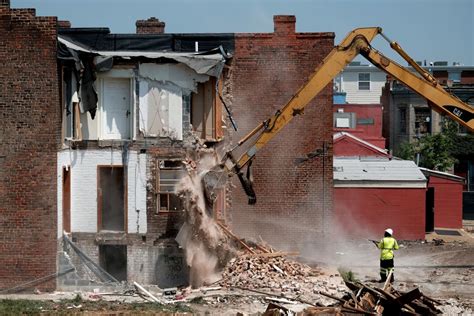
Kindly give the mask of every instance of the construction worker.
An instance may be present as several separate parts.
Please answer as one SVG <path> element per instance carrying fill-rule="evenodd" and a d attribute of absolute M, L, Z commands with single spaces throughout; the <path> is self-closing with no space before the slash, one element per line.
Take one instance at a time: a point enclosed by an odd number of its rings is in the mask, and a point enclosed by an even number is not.
<path fill-rule="evenodd" d="M 391 270 L 392 272 L 392 276 L 390 281 L 393 282 L 394 280 L 394 273 L 393 275 L 394 267 L 394 255 L 393 250 L 398 250 L 399 246 L 395 238 L 393 238 L 393 231 L 391 228 L 387 228 L 384 233 L 384 237 L 377 245 L 378 248 L 381 249 L 380 264 L 380 275 L 381 279 L 380 282 L 385 282 Z"/>

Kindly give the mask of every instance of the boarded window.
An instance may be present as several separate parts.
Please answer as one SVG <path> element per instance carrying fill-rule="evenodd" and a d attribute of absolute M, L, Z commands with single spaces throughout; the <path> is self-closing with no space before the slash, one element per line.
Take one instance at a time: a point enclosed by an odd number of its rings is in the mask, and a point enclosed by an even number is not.
<path fill-rule="evenodd" d="M 200 138 L 208 140 L 214 140 L 222 137 L 221 123 L 222 117 L 222 106 L 221 101 L 216 91 L 216 78 L 211 78 L 208 82 L 198 84 L 197 93 L 192 93 L 191 104 L 191 123 L 193 127 L 193 130 Z"/>
<path fill-rule="evenodd" d="M 334 127 L 339 128 L 355 128 L 356 126 L 356 115 L 355 113 L 347 112 L 336 112 L 333 117 L 334 125 Z"/>
<path fill-rule="evenodd" d="M 124 174 L 123 166 L 98 166 L 98 173 L 98 222 L 99 230 L 121 231 L 125 231 L 125 197 Z"/>
<path fill-rule="evenodd" d="M 183 135 L 182 130 L 183 110 L 182 91 L 178 88 L 169 85 L 156 82 L 140 81 L 140 129 L 145 137 L 167 137 L 178 140 L 183 140 Z"/>
<path fill-rule="evenodd" d="M 103 139 L 129 139 L 131 130 L 131 92 L 131 82 L 129 78 L 104 78 L 102 81 L 102 89 L 100 90 L 101 108 L 101 134 Z"/>
<path fill-rule="evenodd" d="M 359 90 L 370 90 L 370 73 L 359 73 L 358 75 L 359 79 L 358 86 Z"/>
<path fill-rule="evenodd" d="M 179 211 L 183 210 L 183 203 L 181 199 L 176 195 L 175 190 L 176 186 L 179 182 L 185 172 L 184 167 L 181 161 L 167 160 L 161 160 L 157 163 L 159 164 L 158 185 L 158 195 L 157 197 L 158 211 Z"/>

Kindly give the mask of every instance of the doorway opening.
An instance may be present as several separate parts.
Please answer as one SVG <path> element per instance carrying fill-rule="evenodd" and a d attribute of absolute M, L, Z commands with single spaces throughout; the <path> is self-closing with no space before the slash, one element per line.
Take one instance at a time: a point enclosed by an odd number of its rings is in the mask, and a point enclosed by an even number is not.
<path fill-rule="evenodd" d="M 62 178 L 62 213 L 63 231 L 67 232 L 71 232 L 71 195 L 70 172 L 70 167 L 63 167 Z"/>
<path fill-rule="evenodd" d="M 435 212 L 434 205 L 434 188 L 428 188 L 426 192 L 426 213 L 425 220 L 426 218 L 425 227 L 425 231 L 428 232 L 433 232 L 434 230 L 434 210 Z"/>
<path fill-rule="evenodd" d="M 124 172 L 124 168 L 121 166 L 98 166 L 98 225 L 99 231 L 103 230 L 114 231 L 126 231 L 126 202 L 126 196 Z"/>
<path fill-rule="evenodd" d="M 106 271 L 113 276 L 119 281 L 127 281 L 127 247 L 124 245 L 99 245 L 99 258 L 100 266 Z"/>

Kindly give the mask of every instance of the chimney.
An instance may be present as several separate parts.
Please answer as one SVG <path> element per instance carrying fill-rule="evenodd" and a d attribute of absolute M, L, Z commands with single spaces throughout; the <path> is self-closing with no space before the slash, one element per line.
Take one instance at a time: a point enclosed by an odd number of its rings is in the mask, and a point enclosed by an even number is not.
<path fill-rule="evenodd" d="M 274 23 L 274 33 L 280 35 L 284 35 L 293 34 L 295 33 L 295 29 L 296 17 L 293 15 L 276 15 L 273 17 Z"/>
<path fill-rule="evenodd" d="M 160 34 L 164 33 L 165 26 L 165 22 L 161 21 L 155 17 L 150 17 L 149 19 L 145 20 L 137 20 L 136 23 L 136 33 L 139 34 Z"/>
<path fill-rule="evenodd" d="M 58 20 L 57 22 L 58 28 L 71 28 L 71 22 L 66 20 Z"/>

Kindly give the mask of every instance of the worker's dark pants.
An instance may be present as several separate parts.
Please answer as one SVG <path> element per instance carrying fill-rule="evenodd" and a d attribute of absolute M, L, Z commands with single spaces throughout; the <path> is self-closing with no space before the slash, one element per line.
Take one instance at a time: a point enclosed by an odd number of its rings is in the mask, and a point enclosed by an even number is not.
<path fill-rule="evenodd" d="M 388 259 L 390 260 L 380 260 L 380 273 L 381 281 L 385 282 L 390 272 L 390 271 L 394 271 L 394 260 L 392 259 Z M 391 282 L 395 281 L 394 280 L 394 273 L 392 272 Z"/>

